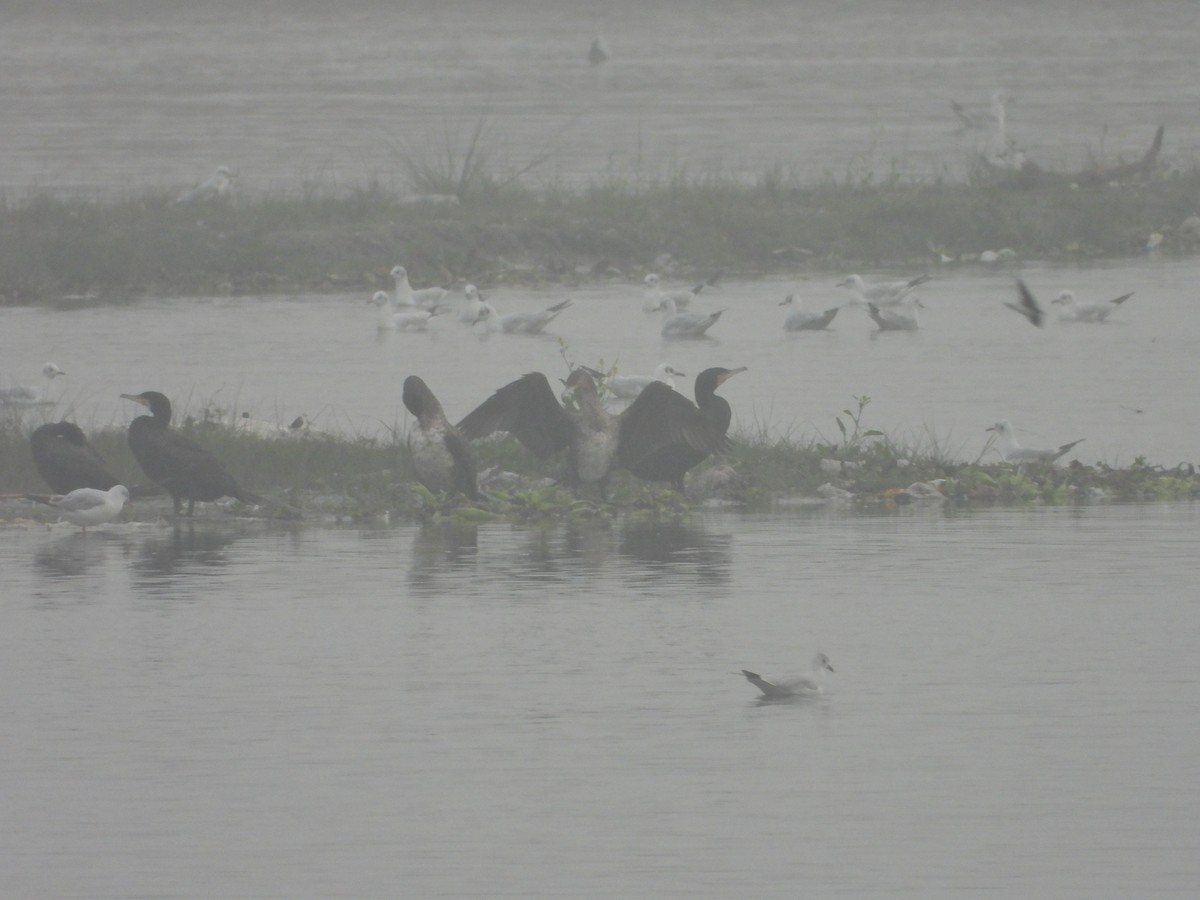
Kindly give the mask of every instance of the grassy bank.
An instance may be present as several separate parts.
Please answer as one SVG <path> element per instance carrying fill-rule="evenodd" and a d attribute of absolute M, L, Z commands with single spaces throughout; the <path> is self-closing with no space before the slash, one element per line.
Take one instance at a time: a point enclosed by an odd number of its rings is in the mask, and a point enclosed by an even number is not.
<path fill-rule="evenodd" d="M 799 184 L 781 169 L 764 172 L 752 183 L 718 175 L 694 176 L 685 171 L 648 179 L 609 178 L 583 188 L 528 187 L 458 163 L 457 175 L 415 169 L 409 178 L 418 189 L 438 193 L 425 201 L 372 185 L 345 192 L 321 189 L 200 204 L 177 204 L 164 192 L 105 202 L 40 195 L 0 201 L 0 303 L 33 303 L 80 296 L 114 301 L 144 295 L 366 291 L 389 286 L 388 270 L 403 261 L 416 284 L 570 281 L 639 275 L 665 252 L 686 272 L 719 269 L 738 275 L 876 266 L 886 263 L 927 264 L 936 258 L 1011 247 L 1024 259 L 1135 254 L 1153 231 L 1165 235 L 1160 253 L 1196 251 L 1198 238 L 1180 224 L 1197 213 L 1200 170 L 1115 185 L 1080 188 L 1063 179 L 969 183 L 922 183 L 899 177 L 864 177 L 813 185 Z"/>
<path fill-rule="evenodd" d="M 687 497 L 616 472 L 605 504 L 590 490 L 577 495 L 553 485 L 554 465 L 540 466 L 509 439 L 478 444 L 481 484 L 489 500 L 473 507 L 458 498 L 432 494 L 415 484 L 404 438 L 345 438 L 316 434 L 268 439 L 226 426 L 218 417 L 191 419 L 180 428 L 221 458 L 240 483 L 267 497 L 277 509 L 285 505 L 301 511 L 307 520 L 340 522 L 431 519 L 533 521 L 616 516 L 621 514 L 682 515 L 713 502 L 744 509 L 765 510 L 781 503 L 820 502 L 876 510 L 933 502 L 962 507 L 1179 500 L 1200 497 L 1200 475 L 1189 469 L 1167 470 L 1140 460 L 1123 469 L 1078 464 L 1017 467 L 978 460 L 956 462 L 936 447 L 903 446 L 857 424 L 864 404 L 841 415 L 837 442 L 741 434 L 728 458 L 708 460 L 689 475 Z M 45 492 L 29 454 L 28 428 L 11 422 L 0 427 L 0 495 Z M 107 429 L 89 436 L 116 476 L 135 488 L 149 486 L 131 455 L 122 429 Z M 19 500 L 0 501 L 0 519 L 55 520 L 54 511 Z M 155 520 L 171 508 L 166 496 L 137 497 L 130 518 Z M 936 483 L 938 496 L 923 496 L 913 483 Z"/>

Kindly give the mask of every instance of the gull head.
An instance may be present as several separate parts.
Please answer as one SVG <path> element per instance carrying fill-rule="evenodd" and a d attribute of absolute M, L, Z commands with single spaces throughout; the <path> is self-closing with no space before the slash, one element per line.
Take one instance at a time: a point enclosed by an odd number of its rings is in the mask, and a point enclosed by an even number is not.
<path fill-rule="evenodd" d="M 406 269 L 402 265 L 397 265 L 390 271 L 390 275 L 399 282 L 403 281 L 407 281 L 408 278 Z"/>
<path fill-rule="evenodd" d="M 1064 290 L 1059 293 L 1059 295 L 1050 302 L 1057 304 L 1070 305 L 1075 302 L 1075 294 L 1070 290 Z"/>
<path fill-rule="evenodd" d="M 659 275 L 653 273 L 647 274 L 644 279 L 644 284 L 650 288 L 654 288 L 658 286 L 659 280 Z"/>
<path fill-rule="evenodd" d="M 819 671 L 823 671 L 835 672 L 827 655 L 822 652 L 818 652 L 815 656 L 813 662 L 814 670 Z"/>
<path fill-rule="evenodd" d="M 984 430 L 994 432 L 999 436 L 1004 437 L 1011 437 L 1013 432 L 1011 424 L 1008 420 L 1004 419 L 998 421 L 993 425 Z"/>
<path fill-rule="evenodd" d="M 385 291 L 376 291 L 369 302 L 380 307 L 386 306 L 390 301 L 390 297 Z"/>
<path fill-rule="evenodd" d="M 44 377 L 51 379 L 60 376 L 65 376 L 66 372 L 53 362 L 47 362 L 41 370 Z"/>
<path fill-rule="evenodd" d="M 464 288 L 464 293 L 467 298 L 473 300 L 481 299 L 477 287 L 473 284 L 467 284 Z"/>

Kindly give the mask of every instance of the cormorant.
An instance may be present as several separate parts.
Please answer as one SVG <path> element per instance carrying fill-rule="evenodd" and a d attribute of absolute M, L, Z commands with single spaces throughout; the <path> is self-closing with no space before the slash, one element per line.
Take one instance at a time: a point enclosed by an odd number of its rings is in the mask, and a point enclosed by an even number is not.
<path fill-rule="evenodd" d="M 120 481 L 109 471 L 103 458 L 88 442 L 82 430 L 74 423 L 61 421 L 42 425 L 34 430 L 30 438 L 32 455 L 40 476 L 55 494 L 65 495 L 79 488 L 90 488 L 106 492 Z"/>
<path fill-rule="evenodd" d="M 175 514 L 180 514 L 183 499 L 188 501 L 188 516 L 193 515 L 195 501 L 212 501 L 229 495 L 245 503 L 257 505 L 264 503 L 262 498 L 241 488 L 210 452 L 170 428 L 171 405 L 167 397 L 157 391 L 147 391 L 137 395 L 121 394 L 122 398 L 134 401 L 148 408 L 152 415 L 137 416 L 129 425 L 128 439 L 131 450 L 146 475 L 165 489 L 173 498 Z"/>
<path fill-rule="evenodd" d="M 464 437 L 478 439 L 497 431 L 508 431 L 534 456 L 544 459 L 563 449 L 568 449 L 567 483 L 573 486 L 596 483 L 604 497 L 608 475 L 617 454 L 619 420 L 604 408 L 592 372 L 582 367 L 576 367 L 565 381 L 566 391 L 573 393 L 578 404 L 577 413 L 565 409 L 555 396 L 545 375 L 537 372 L 528 374 L 498 390 L 457 425 Z"/>
<path fill-rule="evenodd" d="M 459 430 L 448 422 L 439 401 L 421 378 L 415 375 L 405 378 L 402 396 L 405 407 L 419 420 L 417 429 L 409 434 L 409 448 L 418 481 L 428 489 L 459 493 L 473 500 L 479 499 L 476 481 L 476 465 L 473 452 Z"/>
<path fill-rule="evenodd" d="M 716 367 L 703 370 L 695 380 L 695 404 L 659 381 L 649 384 L 621 417 L 618 463 L 639 478 L 650 481 L 667 481 L 682 493 L 685 473 L 709 455 L 729 449 L 727 434 L 732 415 L 729 403 L 714 393 L 720 385 L 746 368 L 729 369 Z"/>

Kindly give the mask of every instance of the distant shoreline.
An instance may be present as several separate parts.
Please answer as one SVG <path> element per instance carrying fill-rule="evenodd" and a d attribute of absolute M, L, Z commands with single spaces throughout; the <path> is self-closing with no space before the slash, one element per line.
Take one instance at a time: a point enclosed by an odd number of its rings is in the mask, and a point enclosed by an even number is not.
<path fill-rule="evenodd" d="M 680 278 L 720 271 L 741 278 L 783 273 L 911 266 L 982 265 L 980 254 L 1010 250 L 1019 261 L 1134 257 L 1154 243 L 1157 254 L 1184 255 L 1200 251 L 1200 168 L 1187 172 L 1089 187 L 1053 179 L 1031 185 L 1016 177 L 985 183 L 922 183 L 902 178 L 867 184 L 843 182 L 801 186 L 768 170 L 753 183 L 709 178 L 668 177 L 637 183 L 613 180 L 581 188 L 529 188 L 482 173 L 447 183 L 431 177 L 420 194 L 403 194 L 375 185 L 340 193 L 297 192 L 184 204 L 162 191 L 107 202 L 40 195 L 0 204 L 0 305 L 88 305 L 125 302 L 143 297 L 367 292 L 391 287 L 390 268 L 403 262 L 415 285 L 576 284 L 639 277 L 666 259 Z"/>

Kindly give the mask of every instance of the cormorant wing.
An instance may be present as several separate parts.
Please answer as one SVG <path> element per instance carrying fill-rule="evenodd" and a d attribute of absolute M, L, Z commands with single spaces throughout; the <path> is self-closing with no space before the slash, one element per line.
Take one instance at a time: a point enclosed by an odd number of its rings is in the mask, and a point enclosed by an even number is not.
<path fill-rule="evenodd" d="M 445 440 L 445 444 L 454 462 L 457 471 L 463 474 L 462 483 L 456 486 L 460 492 L 472 499 L 476 499 L 478 495 L 477 482 L 477 469 L 474 455 L 461 433 L 452 427 L 447 429 Z"/>
<path fill-rule="evenodd" d="M 618 464 L 633 469 L 644 459 L 683 445 L 704 453 L 722 452 L 729 448 L 730 442 L 694 404 L 662 382 L 654 381 L 647 386 L 619 419 Z"/>
<path fill-rule="evenodd" d="M 154 433 L 154 444 L 150 451 L 155 455 L 159 474 L 148 473 L 169 490 L 181 482 L 186 484 L 198 481 L 213 487 L 220 487 L 226 496 L 233 496 L 237 490 L 236 483 L 218 460 L 210 452 L 183 435 L 169 429 Z"/>
<path fill-rule="evenodd" d="M 530 453 L 543 459 L 569 445 L 573 427 L 572 419 L 557 400 L 544 374 L 534 372 L 498 389 L 494 394 L 459 422 L 456 428 L 468 439 L 479 439 L 497 431 L 505 431 L 513 434 Z"/>

